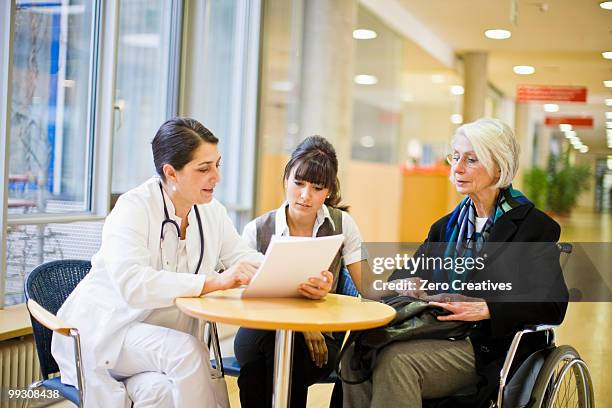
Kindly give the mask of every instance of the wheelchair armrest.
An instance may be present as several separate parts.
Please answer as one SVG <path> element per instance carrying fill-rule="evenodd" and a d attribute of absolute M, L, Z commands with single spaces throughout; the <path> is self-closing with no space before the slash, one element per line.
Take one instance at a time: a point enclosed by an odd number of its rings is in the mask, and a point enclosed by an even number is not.
<path fill-rule="evenodd" d="M 56 316 L 48 311 L 35 301 L 30 298 L 27 303 L 27 307 L 30 313 L 37 321 L 48 329 L 63 335 L 66 336 L 71 336 L 71 331 L 76 329 L 68 325 Z"/>
<path fill-rule="evenodd" d="M 525 326 L 525 328 L 521 331 L 524 333 L 536 332 L 547 331 L 551 331 L 559 327 L 559 325 L 528 325 L 530 326 Z"/>
<path fill-rule="evenodd" d="M 504 363 L 500 372 L 500 385 L 498 393 L 498 405 L 500 408 L 503 397 L 503 393 L 513 361 L 519 346 L 521 340 L 524 334 L 539 332 L 550 332 L 553 336 L 554 340 L 554 329 L 558 327 L 558 325 L 547 325 L 530 325 L 526 326 L 515 334 L 510 347 L 506 355 Z"/>

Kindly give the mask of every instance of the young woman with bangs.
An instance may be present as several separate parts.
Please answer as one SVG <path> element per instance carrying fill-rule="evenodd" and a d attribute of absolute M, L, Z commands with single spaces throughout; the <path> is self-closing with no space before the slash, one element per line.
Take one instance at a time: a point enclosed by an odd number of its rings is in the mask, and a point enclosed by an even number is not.
<path fill-rule="evenodd" d="M 273 236 L 298 236 L 315 237 L 344 234 L 344 242 L 328 271 L 322 272 L 322 279 L 315 279 L 302 285 L 299 290 L 303 296 L 314 299 L 323 298 L 328 292 L 335 293 L 342 268 L 346 267 L 359 290 L 361 281 L 360 274 L 363 258 L 361 248 L 362 239 L 356 223 L 346 211 L 347 207 L 340 206 L 341 198 L 338 177 L 338 163 L 334 147 L 324 137 L 312 136 L 302 141 L 295 150 L 285 168 L 283 178 L 286 200 L 280 207 L 261 216 L 247 224 L 243 232 L 243 238 L 250 247 L 264 254 Z M 274 361 L 275 331 L 269 331 L 240 328 L 235 339 L 234 348 L 236 357 L 241 366 L 241 372 L 238 382 L 242 407 L 271 407 Z M 308 387 L 329 375 L 335 366 L 343 337 L 338 334 L 315 332 L 303 332 L 294 337 L 290 407 L 306 407 Z M 265 398 L 261 398 L 261 390 L 265 390 Z"/>

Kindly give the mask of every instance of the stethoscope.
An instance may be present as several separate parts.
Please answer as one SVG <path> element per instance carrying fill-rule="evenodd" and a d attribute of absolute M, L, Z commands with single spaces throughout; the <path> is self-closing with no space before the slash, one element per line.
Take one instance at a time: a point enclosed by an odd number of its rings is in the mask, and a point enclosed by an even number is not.
<path fill-rule="evenodd" d="M 180 228 L 177 222 L 170 218 L 168 212 L 163 190 L 161 182 L 160 181 L 159 185 L 162 197 L 164 210 L 165 218 L 162 222 L 161 226 L 160 241 L 160 246 L 164 239 L 164 228 L 168 223 L 173 225 L 177 232 L 177 239 L 181 240 L 180 239 Z M 193 208 L 195 212 L 198 225 L 199 229 L 200 243 L 200 254 L 197 266 L 195 270 L 195 274 L 198 274 L 201 264 L 203 260 L 204 252 L 204 237 L 202 224 L 200 214 L 198 209 L 196 205 L 194 205 Z"/>

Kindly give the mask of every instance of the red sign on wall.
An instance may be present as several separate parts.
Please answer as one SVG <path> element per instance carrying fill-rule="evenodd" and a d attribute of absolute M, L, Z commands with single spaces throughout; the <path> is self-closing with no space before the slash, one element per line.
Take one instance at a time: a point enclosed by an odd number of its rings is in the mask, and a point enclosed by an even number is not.
<path fill-rule="evenodd" d="M 560 116 L 558 117 L 545 117 L 545 125 L 550 126 L 557 126 L 561 124 L 569 124 L 575 127 L 582 127 L 593 128 L 593 117 L 585 116 L 569 117 L 571 116 Z"/>
<path fill-rule="evenodd" d="M 517 102 L 521 103 L 531 101 L 548 101 L 571 102 L 586 102 L 587 96 L 587 88 L 578 86 L 551 86 L 529 85 L 517 85 Z"/>

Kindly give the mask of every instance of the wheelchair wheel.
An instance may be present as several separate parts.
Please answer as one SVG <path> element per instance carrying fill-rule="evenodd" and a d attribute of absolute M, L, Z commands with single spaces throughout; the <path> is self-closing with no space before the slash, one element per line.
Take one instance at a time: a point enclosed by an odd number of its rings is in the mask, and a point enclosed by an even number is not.
<path fill-rule="evenodd" d="M 576 350 L 572 346 L 563 345 L 554 349 L 546 359 L 538 375 L 532 394 L 533 407 L 540 408 L 565 407 L 589 408 L 594 407 L 594 399 L 591 378 L 588 368 Z"/>

